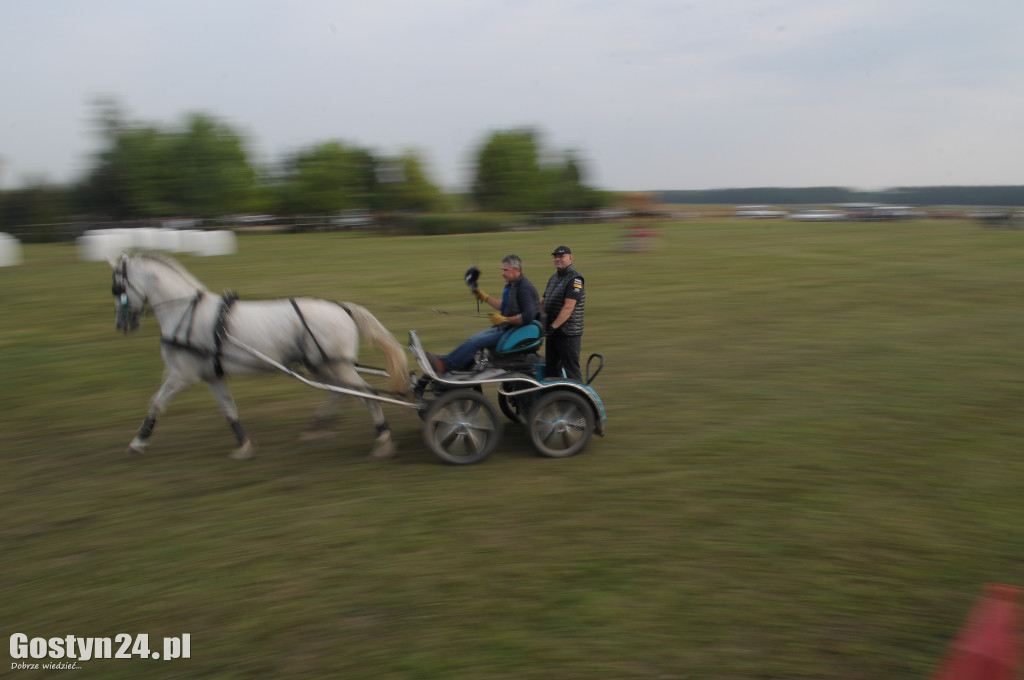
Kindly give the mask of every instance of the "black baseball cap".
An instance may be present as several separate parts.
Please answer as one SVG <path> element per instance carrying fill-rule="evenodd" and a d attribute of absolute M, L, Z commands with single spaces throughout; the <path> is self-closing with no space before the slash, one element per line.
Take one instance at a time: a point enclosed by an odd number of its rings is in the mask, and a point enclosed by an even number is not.
<path fill-rule="evenodd" d="M 560 245 L 552 252 L 552 256 L 555 256 L 568 254 L 572 254 L 571 250 L 568 246 Z"/>

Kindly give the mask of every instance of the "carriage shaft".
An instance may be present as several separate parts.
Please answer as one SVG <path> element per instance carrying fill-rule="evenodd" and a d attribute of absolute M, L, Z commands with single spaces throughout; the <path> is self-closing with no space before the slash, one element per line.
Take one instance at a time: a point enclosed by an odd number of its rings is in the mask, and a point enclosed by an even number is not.
<path fill-rule="evenodd" d="M 291 369 L 227 333 L 226 337 L 234 344 L 244 351 L 282 372 L 310 386 L 318 389 L 382 402 L 419 410 L 421 404 L 352 388 L 314 381 Z M 383 371 L 378 371 L 373 374 L 389 375 Z M 365 369 L 364 372 L 371 373 L 374 369 Z"/>

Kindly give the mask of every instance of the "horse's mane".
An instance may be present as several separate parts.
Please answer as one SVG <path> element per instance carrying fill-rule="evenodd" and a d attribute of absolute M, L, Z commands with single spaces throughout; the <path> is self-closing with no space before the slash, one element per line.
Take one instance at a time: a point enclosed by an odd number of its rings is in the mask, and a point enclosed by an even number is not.
<path fill-rule="evenodd" d="M 160 263 L 172 269 L 193 286 L 202 291 L 209 290 L 193 275 L 179 263 L 175 260 L 167 256 L 161 254 L 150 252 L 138 252 L 134 254 L 139 258 L 148 259 Z"/>

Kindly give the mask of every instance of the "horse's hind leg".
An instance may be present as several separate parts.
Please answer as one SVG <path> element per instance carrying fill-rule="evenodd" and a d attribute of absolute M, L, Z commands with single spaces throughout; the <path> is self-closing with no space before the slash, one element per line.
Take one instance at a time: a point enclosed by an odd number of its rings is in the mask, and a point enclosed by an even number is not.
<path fill-rule="evenodd" d="M 301 441 L 311 442 L 327 438 L 334 434 L 333 424 L 340 413 L 345 396 L 337 393 L 329 393 L 325 401 L 315 414 L 312 420 L 305 428 L 300 436 Z M 324 379 L 328 376 L 317 375 L 319 379 Z"/>
<path fill-rule="evenodd" d="M 378 459 L 389 459 L 394 457 L 397 452 L 397 448 L 392 438 L 389 426 L 383 412 L 381 402 L 371 399 L 361 399 L 370 412 L 374 422 L 377 434 L 371 456 Z"/>
<path fill-rule="evenodd" d="M 190 381 L 173 372 L 167 372 L 164 381 L 157 393 L 152 397 L 147 415 L 137 434 L 127 447 L 126 453 L 130 455 L 136 455 L 144 453 L 146 446 L 155 426 L 158 417 L 162 414 L 173 397 L 190 384 Z"/>
<path fill-rule="evenodd" d="M 245 430 L 239 421 L 237 408 L 224 379 L 218 378 L 206 380 L 207 384 L 217 401 L 222 413 L 228 421 L 236 437 L 238 447 L 231 453 L 229 457 L 240 460 L 251 458 L 255 449 Z"/>
<path fill-rule="evenodd" d="M 375 459 L 390 459 L 396 455 L 397 449 L 391 436 L 390 430 L 380 401 L 359 397 L 370 412 L 376 429 L 376 437 L 371 454 Z M 372 388 L 359 374 L 354 367 L 348 364 L 340 364 L 334 371 L 336 379 L 340 381 L 339 384 L 369 392 Z"/>

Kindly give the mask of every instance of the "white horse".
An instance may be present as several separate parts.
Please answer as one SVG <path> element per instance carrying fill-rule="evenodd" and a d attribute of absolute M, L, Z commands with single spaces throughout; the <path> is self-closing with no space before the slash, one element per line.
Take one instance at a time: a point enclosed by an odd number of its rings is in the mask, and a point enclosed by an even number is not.
<path fill-rule="evenodd" d="M 385 353 L 391 390 L 404 394 L 409 388 L 406 354 L 396 340 L 376 318 L 359 305 L 308 298 L 267 301 L 236 301 L 235 296 L 210 294 L 206 287 L 174 260 L 160 255 L 141 253 L 108 260 L 112 266 L 117 328 L 126 332 L 136 329 L 147 300 L 161 328 L 161 351 L 166 368 L 162 385 L 152 399 L 147 416 L 126 453 L 143 453 L 156 422 L 174 396 L 184 388 L 201 380 L 208 385 L 234 432 L 239 446 L 230 455 L 238 460 L 251 457 L 255 448 L 239 422 L 237 410 L 224 376 L 267 372 L 272 367 L 247 350 L 252 349 L 282 365 L 301 363 L 320 381 L 368 393 L 374 392 L 356 370 L 360 333 Z M 361 398 L 373 417 L 377 433 L 372 455 L 381 459 L 394 457 L 396 450 L 379 401 Z M 336 414 L 341 394 L 332 393 L 314 421 L 321 423 Z"/>

